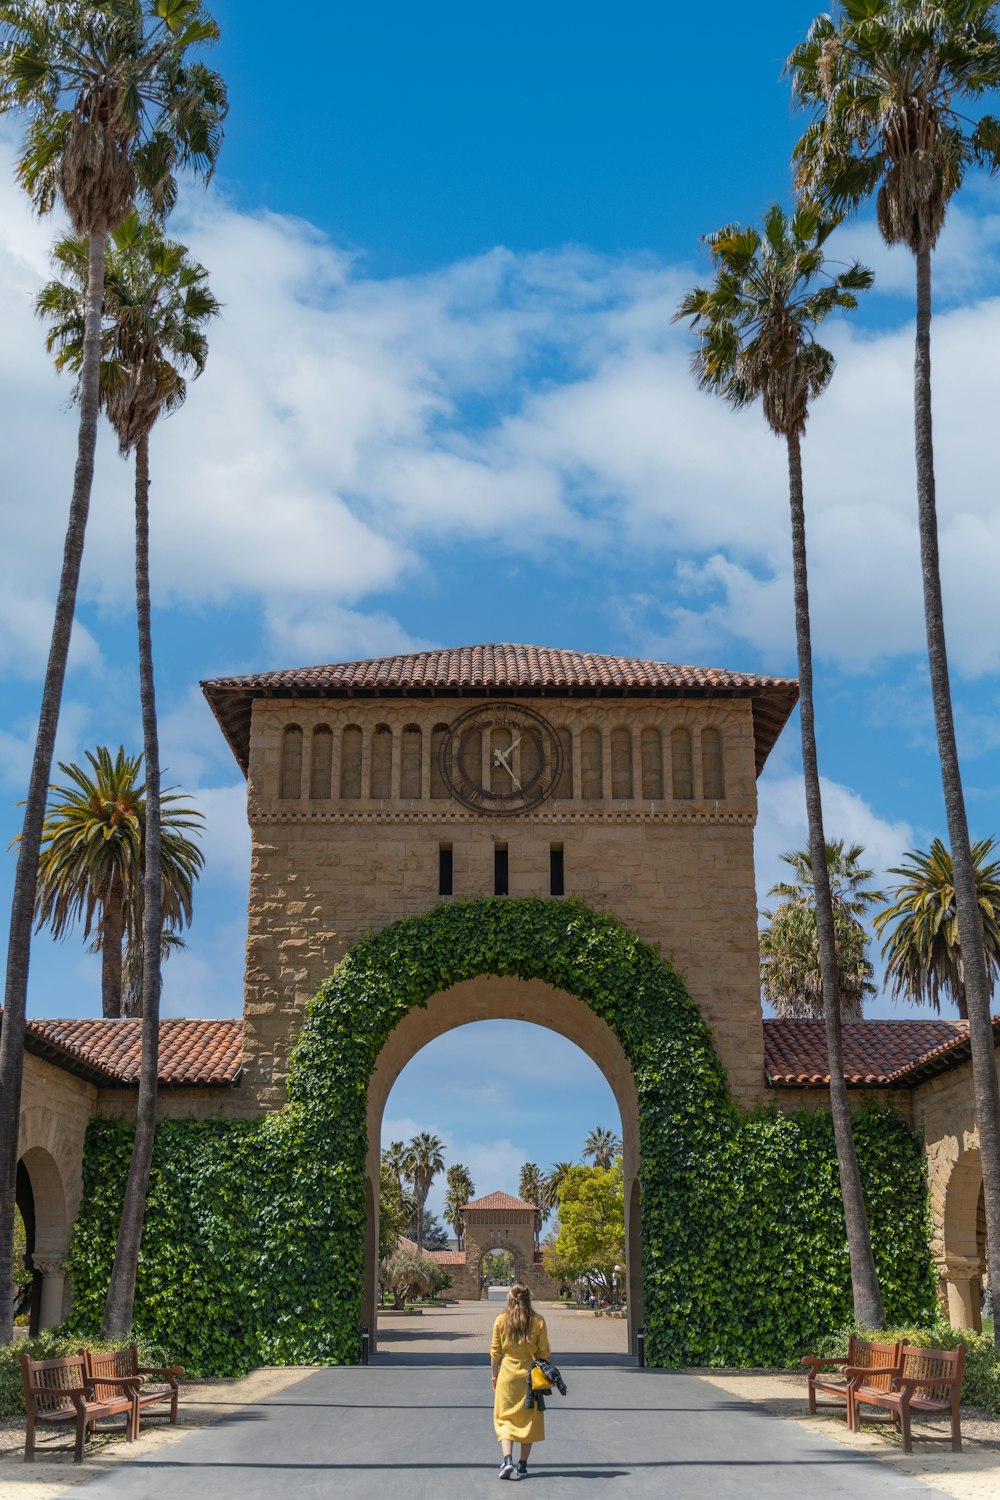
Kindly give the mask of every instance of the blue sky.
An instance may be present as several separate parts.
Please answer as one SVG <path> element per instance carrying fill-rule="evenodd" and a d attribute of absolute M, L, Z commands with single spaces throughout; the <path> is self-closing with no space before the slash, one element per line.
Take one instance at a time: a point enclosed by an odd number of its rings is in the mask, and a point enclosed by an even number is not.
<path fill-rule="evenodd" d="M 730 219 L 754 217 L 788 189 L 788 154 L 798 127 L 780 65 L 815 13 L 812 5 L 688 7 L 578 5 L 298 7 L 284 32 L 258 0 L 215 5 L 225 36 L 215 58 L 229 78 L 233 105 L 218 176 L 209 193 L 186 189 L 172 227 L 205 263 L 224 306 L 205 377 L 154 439 L 154 594 L 160 701 L 168 778 L 193 794 L 207 815 L 206 864 L 188 951 L 167 965 L 166 1014 L 236 1014 L 240 1007 L 248 852 L 241 778 L 196 686 L 211 675 L 490 640 L 512 640 L 784 673 L 794 672 L 784 455 L 756 411 L 734 417 L 692 388 L 687 334 L 670 323 L 681 292 L 705 272 L 698 236 Z M 830 832 L 862 840 L 879 872 L 944 829 L 923 649 L 911 449 L 912 267 L 904 252 L 886 252 L 867 218 L 837 232 L 830 253 L 874 266 L 877 286 L 856 318 L 827 327 L 841 368 L 814 414 L 805 446 L 821 752 Z M 997 829 L 1000 643 L 990 619 L 1000 556 L 993 434 L 998 393 L 1000 200 L 994 183 L 973 180 L 952 212 L 936 258 L 935 409 L 943 569 L 957 711 L 972 826 L 978 836 Z M 13 186 L 13 125 L 0 130 L 0 391 L 6 455 L 0 564 L 0 833 L 5 847 L 19 825 L 70 480 L 75 432 L 68 387 L 51 373 L 31 308 L 60 221 L 32 220 Z M 131 595 L 130 474 L 103 439 L 58 753 L 65 760 L 100 742 L 139 744 Z M 388 1113 L 483 1153 L 507 1140 L 507 1180 L 517 1159 L 573 1155 L 590 1126 L 615 1123 L 586 1062 L 549 1037 L 532 1052 L 575 1085 L 560 1137 L 523 1087 L 488 1121 L 443 1086 L 470 1057 L 467 1037 L 441 1039 L 399 1079 Z M 804 820 L 793 722 L 762 778 L 757 872 L 762 894 L 779 875 L 779 851 L 802 844 Z M 56 946 L 42 936 L 33 949 L 32 1014 L 97 1014 L 98 969 L 75 939 Z M 0 897 L 8 908 L 13 857 L 0 860 Z M 884 998 L 870 1013 L 901 1014 Z"/>

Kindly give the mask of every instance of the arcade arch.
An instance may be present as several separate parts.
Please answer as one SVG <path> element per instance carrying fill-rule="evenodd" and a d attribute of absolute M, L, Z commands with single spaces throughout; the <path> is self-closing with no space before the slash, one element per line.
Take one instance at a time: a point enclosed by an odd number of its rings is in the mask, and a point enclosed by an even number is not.
<path fill-rule="evenodd" d="M 949 1319 L 953 1326 L 981 1331 L 980 1297 L 982 1280 L 987 1268 L 982 1166 L 980 1150 L 976 1147 L 964 1150 L 955 1162 L 948 1179 L 945 1195 L 943 1222 L 943 1258 L 942 1274 L 946 1285 Z"/>
<path fill-rule="evenodd" d="M 62 1321 L 65 1286 L 65 1262 L 68 1249 L 69 1221 L 65 1188 L 55 1158 L 44 1146 L 33 1146 L 23 1152 L 18 1162 L 17 1183 L 17 1203 L 25 1225 L 28 1261 L 33 1277 L 29 1330 L 32 1334 L 56 1326 Z"/>
<path fill-rule="evenodd" d="M 377 1298 L 378 1196 L 373 1185 L 378 1183 L 382 1121 L 390 1091 L 403 1069 L 421 1050 L 438 1037 L 461 1026 L 484 1020 L 521 1020 L 541 1026 L 576 1044 L 599 1067 L 614 1095 L 620 1116 L 623 1145 L 629 1347 L 635 1352 L 637 1330 L 642 1326 L 641 1213 L 638 1173 L 640 1143 L 638 1101 L 631 1065 L 613 1032 L 584 1002 L 539 980 L 522 981 L 517 978 L 483 975 L 431 996 L 426 1007 L 413 1007 L 391 1032 L 379 1056 L 369 1084 L 367 1114 L 366 1207 L 364 1320 L 375 1338 Z"/>

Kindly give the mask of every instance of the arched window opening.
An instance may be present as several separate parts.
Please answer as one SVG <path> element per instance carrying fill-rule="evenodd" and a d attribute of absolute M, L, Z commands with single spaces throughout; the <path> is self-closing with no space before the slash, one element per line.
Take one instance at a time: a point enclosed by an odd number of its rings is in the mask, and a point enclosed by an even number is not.
<path fill-rule="evenodd" d="M 433 799 L 442 799 L 448 796 L 441 765 L 441 756 L 442 750 L 448 730 L 448 725 L 438 724 L 433 727 L 431 734 L 430 796 Z"/>
<path fill-rule="evenodd" d="M 403 727 L 401 750 L 401 774 L 400 794 L 402 799 L 419 800 L 422 793 L 422 731 L 418 725 L 408 724 Z"/>
<path fill-rule="evenodd" d="M 633 795 L 632 734 L 627 728 L 619 727 L 612 730 L 610 742 L 612 767 L 612 797 L 616 800 L 630 800 Z"/>
<path fill-rule="evenodd" d="M 671 731 L 672 795 L 675 800 L 690 800 L 693 796 L 692 744 L 690 731 L 682 726 Z"/>
<path fill-rule="evenodd" d="M 583 730 L 580 737 L 580 745 L 582 796 L 588 800 L 600 799 L 603 795 L 603 772 L 602 739 L 600 730 L 594 727 L 588 727 Z"/>
<path fill-rule="evenodd" d="M 341 769 L 341 798 L 347 800 L 359 799 L 361 794 L 363 738 L 361 728 L 356 725 L 349 725 L 344 728 L 342 736 Z"/>
<path fill-rule="evenodd" d="M 659 800 L 663 798 L 663 780 L 662 743 L 660 731 L 653 726 L 642 729 L 640 743 L 642 778 L 642 796 L 644 800 Z"/>
<path fill-rule="evenodd" d="M 392 758 L 393 737 L 390 727 L 385 724 L 378 724 L 375 728 L 372 751 L 371 786 L 371 798 L 385 800 L 391 798 Z"/>
<path fill-rule="evenodd" d="M 722 738 L 719 730 L 713 727 L 703 729 L 701 739 L 703 795 L 705 799 L 720 800 L 725 799 L 725 783 Z"/>
<path fill-rule="evenodd" d="M 333 737 L 332 731 L 328 725 L 320 725 L 313 730 L 310 778 L 310 800 L 327 800 L 331 797 L 332 787 Z"/>
<path fill-rule="evenodd" d="M 284 727 L 282 738 L 279 797 L 285 800 L 300 799 L 302 794 L 303 730 L 299 725 L 291 724 Z"/>
<path fill-rule="evenodd" d="M 558 727 L 556 731 L 562 748 L 562 762 L 560 775 L 554 789 L 553 795 L 560 799 L 571 799 L 573 795 L 573 746 L 572 733 L 568 727 Z"/>

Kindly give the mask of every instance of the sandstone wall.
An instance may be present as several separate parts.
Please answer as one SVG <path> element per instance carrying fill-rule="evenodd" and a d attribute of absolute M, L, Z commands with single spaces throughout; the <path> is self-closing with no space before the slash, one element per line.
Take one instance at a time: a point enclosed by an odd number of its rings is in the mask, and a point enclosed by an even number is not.
<path fill-rule="evenodd" d="M 253 841 L 246 984 L 245 1087 L 266 1110 L 281 1107 L 290 1053 L 308 1001 L 348 947 L 366 932 L 429 909 L 439 901 L 440 849 L 451 846 L 455 899 L 494 892 L 494 848 L 507 845 L 510 895 L 548 894 L 552 846 L 562 849 L 566 893 L 611 911 L 675 962 L 710 1025 L 735 1094 L 749 1104 L 762 1094 L 762 1049 L 753 858 L 756 788 L 751 708 L 748 701 L 539 701 L 533 703 L 562 734 L 570 758 L 561 793 L 533 811 L 505 821 L 468 810 L 444 795 L 433 752 L 441 727 L 469 707 L 468 700 L 392 701 L 257 700 L 252 714 L 249 812 Z"/>

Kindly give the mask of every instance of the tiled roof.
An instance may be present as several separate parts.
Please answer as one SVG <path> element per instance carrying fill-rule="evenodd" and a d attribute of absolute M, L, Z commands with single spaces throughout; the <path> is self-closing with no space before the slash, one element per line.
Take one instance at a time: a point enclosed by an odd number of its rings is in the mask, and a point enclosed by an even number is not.
<path fill-rule="evenodd" d="M 969 1030 L 967 1021 L 939 1020 L 866 1021 L 843 1024 L 845 1078 L 850 1086 L 910 1086 L 962 1062 L 969 1056 Z M 815 1087 L 829 1082 L 825 1029 L 822 1020 L 765 1020 L 765 1073 L 772 1086 Z M 994 1041 L 1000 1045 L 1000 1015 L 993 1018 Z"/>
<path fill-rule="evenodd" d="M 430 1259 L 443 1266 L 457 1266 L 466 1264 L 466 1257 L 464 1252 L 447 1250 L 447 1251 L 425 1249 L 422 1253 Z M 405 1236 L 400 1235 L 397 1239 L 397 1250 L 401 1250 L 416 1253 L 418 1249 L 416 1242 Z"/>
<path fill-rule="evenodd" d="M 26 1030 L 26 1049 L 100 1086 L 125 1086 L 138 1084 L 141 1060 L 141 1020 L 78 1019 L 50 1020 L 29 1020 Z M 242 1067 L 242 1022 L 234 1020 L 169 1019 L 160 1022 L 159 1081 L 161 1087 L 231 1085 L 238 1080 Z"/>
<path fill-rule="evenodd" d="M 734 696 L 753 698 L 759 771 L 798 698 L 796 681 L 725 670 L 516 644 L 487 644 L 216 679 L 201 686 L 242 768 L 247 771 L 251 709 L 254 698 L 268 696 L 377 697 L 510 695 L 687 697 Z"/>
<path fill-rule="evenodd" d="M 518 1197 L 497 1191 L 476 1200 L 468 1202 L 464 1206 L 466 1210 L 519 1210 L 535 1212 L 535 1206 Z"/>

